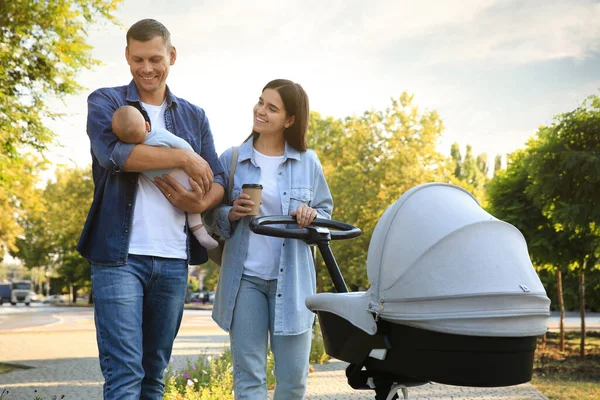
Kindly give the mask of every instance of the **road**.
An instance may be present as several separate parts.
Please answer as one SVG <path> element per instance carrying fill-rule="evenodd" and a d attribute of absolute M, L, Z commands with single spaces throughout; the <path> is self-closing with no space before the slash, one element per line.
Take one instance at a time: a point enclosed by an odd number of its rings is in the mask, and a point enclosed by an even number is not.
<path fill-rule="evenodd" d="M 41 304 L 33 304 L 29 307 L 22 305 L 12 306 L 6 304 L 0 307 L 0 331 L 27 332 L 69 331 L 88 330 L 94 330 L 93 308 L 89 307 L 68 307 L 52 306 Z M 185 309 L 181 330 L 199 330 L 209 333 L 223 333 L 213 321 L 210 315 L 210 310 L 197 310 Z M 567 330 L 580 330 L 580 317 L 578 312 L 566 312 L 565 325 Z M 600 330 L 600 313 L 586 313 L 586 324 L 587 330 Z M 553 311 L 547 326 L 552 331 L 558 330 L 559 324 L 559 313 Z"/>
<path fill-rule="evenodd" d="M 20 365 L 32 369 L 19 369 L 0 375 L 0 393 L 4 388 L 11 391 L 5 400 L 32 400 L 35 389 L 41 398 L 48 399 L 55 394 L 64 394 L 66 399 L 101 399 L 103 377 L 100 372 L 93 317 L 93 310 L 89 307 L 57 307 L 37 304 L 30 307 L 20 306 L 0 306 L 0 361 Z M 209 310 L 185 310 L 181 329 L 174 344 L 172 366 L 176 370 L 184 370 L 189 360 L 193 361 L 201 354 L 216 354 L 228 347 L 228 335 L 217 327 L 211 318 Z M 411 400 L 460 400 L 475 399 L 498 400 L 549 400 L 529 384 L 498 388 L 472 388 L 431 383 L 409 389 Z M 355 391 L 348 386 L 344 372 L 346 364 L 340 361 L 333 360 L 327 364 L 314 366 L 315 371 L 309 375 L 307 400 L 373 400 L 372 391 Z M 598 320 L 598 314 L 591 318 Z"/>
<path fill-rule="evenodd" d="M 11 304 L 0 306 L 0 332 L 42 332 L 65 331 L 80 331 L 95 330 L 93 308 L 84 306 L 71 307 L 65 306 L 52 306 L 44 304 L 33 304 L 28 307 L 24 305 L 11 306 Z M 206 333 L 216 332 L 224 333 L 212 320 L 209 310 L 189 310 L 185 309 L 181 330 L 200 330 Z"/>

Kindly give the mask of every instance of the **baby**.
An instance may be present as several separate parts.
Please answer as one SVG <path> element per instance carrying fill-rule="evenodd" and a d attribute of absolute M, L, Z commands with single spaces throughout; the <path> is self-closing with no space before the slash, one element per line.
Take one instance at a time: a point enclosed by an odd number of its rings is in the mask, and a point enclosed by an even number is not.
<path fill-rule="evenodd" d="M 181 148 L 193 151 L 192 147 L 184 140 L 171 133 L 165 129 L 155 129 L 150 132 L 150 126 L 139 110 L 132 106 L 122 106 L 115 111 L 112 118 L 112 130 L 121 142 L 136 144 L 142 143 L 148 145 L 176 148 Z M 189 228 L 200 244 L 208 250 L 218 246 L 218 242 L 211 237 L 204 226 L 201 216 L 198 212 L 197 214 L 188 214 L 187 219 Z M 166 172 L 175 179 L 184 187 L 188 190 L 192 190 L 189 181 L 189 177 L 180 169 L 174 169 L 169 171 L 161 170 L 154 170 L 141 172 L 152 181 L 157 176 L 161 177 Z"/>

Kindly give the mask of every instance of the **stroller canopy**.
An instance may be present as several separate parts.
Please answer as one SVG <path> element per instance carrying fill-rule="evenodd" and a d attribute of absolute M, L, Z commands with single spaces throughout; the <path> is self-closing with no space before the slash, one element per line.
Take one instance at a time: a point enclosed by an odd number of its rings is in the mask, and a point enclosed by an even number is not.
<path fill-rule="evenodd" d="M 545 333 L 550 301 L 531 263 L 524 237 L 515 227 L 492 216 L 483 209 L 469 192 L 457 186 L 440 183 L 431 183 L 414 187 L 405 193 L 387 209 L 378 222 L 372 236 L 367 257 L 368 276 L 371 286 L 367 292 L 340 294 L 318 294 L 307 299 L 307 306 L 313 310 L 329 311 L 346 319 L 354 325 L 372 335 L 377 329 L 372 315 L 391 322 L 444 333 L 463 335 L 513 337 L 537 336 Z"/>
<path fill-rule="evenodd" d="M 550 301 L 530 261 L 524 237 L 514 226 L 497 219 L 482 209 L 475 198 L 463 188 L 446 184 L 434 183 L 414 187 L 387 209 L 376 226 L 370 243 L 367 261 L 368 275 L 371 284 L 368 309 L 386 320 L 440 332 L 481 336 L 533 336 L 545 333 Z"/>

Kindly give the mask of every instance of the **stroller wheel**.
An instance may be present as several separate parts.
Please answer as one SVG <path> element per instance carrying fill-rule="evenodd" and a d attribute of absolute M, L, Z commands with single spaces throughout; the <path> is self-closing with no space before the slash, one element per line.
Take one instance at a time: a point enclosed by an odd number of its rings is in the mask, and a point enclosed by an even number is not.
<path fill-rule="evenodd" d="M 376 389 L 375 392 L 375 400 L 395 400 L 399 399 L 399 397 L 397 393 L 393 394 L 388 392 L 390 391 L 383 389 Z M 392 395 L 392 397 L 391 398 L 388 396 Z"/>
<path fill-rule="evenodd" d="M 398 391 L 401 391 L 405 400 L 408 399 L 408 390 L 406 386 L 402 384 L 394 383 L 387 381 L 382 381 L 374 380 L 375 386 L 375 400 L 395 400 L 399 399 Z"/>

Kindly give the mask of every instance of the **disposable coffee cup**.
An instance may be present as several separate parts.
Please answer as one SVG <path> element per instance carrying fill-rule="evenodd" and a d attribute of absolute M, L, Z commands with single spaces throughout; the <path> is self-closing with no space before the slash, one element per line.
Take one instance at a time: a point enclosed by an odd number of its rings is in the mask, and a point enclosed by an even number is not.
<path fill-rule="evenodd" d="M 251 208 L 251 211 L 247 215 L 253 216 L 257 216 L 259 214 L 259 210 L 261 199 L 262 191 L 263 187 L 259 184 L 243 184 L 242 189 L 244 193 L 250 196 L 250 200 L 254 202 L 254 204 Z"/>

